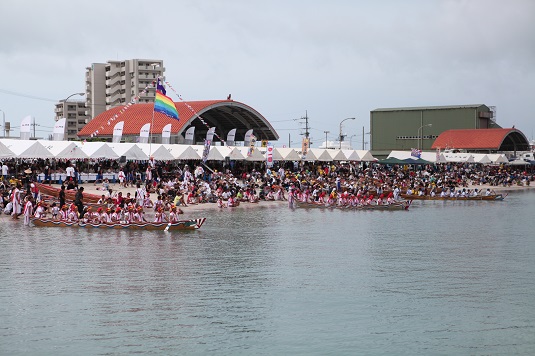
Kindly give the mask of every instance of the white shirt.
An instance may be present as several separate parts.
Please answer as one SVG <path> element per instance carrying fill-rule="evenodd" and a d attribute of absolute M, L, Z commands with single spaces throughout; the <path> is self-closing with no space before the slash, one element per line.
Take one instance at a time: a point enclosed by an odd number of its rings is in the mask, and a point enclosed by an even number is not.
<path fill-rule="evenodd" d="M 75 175 L 74 167 L 70 166 L 66 168 L 66 173 L 67 177 L 74 177 Z"/>
<path fill-rule="evenodd" d="M 7 165 L 5 164 L 3 164 L 2 167 L 2 175 L 7 176 L 9 171 L 9 169 Z"/>

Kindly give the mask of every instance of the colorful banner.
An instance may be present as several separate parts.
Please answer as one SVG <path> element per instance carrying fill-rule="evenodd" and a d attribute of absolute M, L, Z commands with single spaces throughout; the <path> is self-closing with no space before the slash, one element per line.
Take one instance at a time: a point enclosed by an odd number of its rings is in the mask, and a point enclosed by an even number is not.
<path fill-rule="evenodd" d="M 60 118 L 55 124 L 53 130 L 53 141 L 62 141 L 64 140 L 66 124 L 66 118 Z"/>
<path fill-rule="evenodd" d="M 274 149 L 273 144 L 269 143 L 267 144 L 266 159 L 266 165 L 268 168 L 272 168 L 273 166 L 273 151 Z"/>
<path fill-rule="evenodd" d="M 148 124 L 143 125 L 140 131 L 140 136 L 139 143 L 148 143 L 150 131 L 150 123 L 146 123 Z"/>
<path fill-rule="evenodd" d="M 211 145 L 211 141 L 209 140 L 205 140 L 204 148 L 203 153 L 202 159 L 203 163 L 206 163 L 208 155 L 209 155 Z"/>
<path fill-rule="evenodd" d="M 162 130 L 162 144 L 169 144 L 170 142 L 171 131 L 172 125 L 170 122 L 169 124 L 165 125 Z"/>
<path fill-rule="evenodd" d="M 29 140 L 31 135 L 30 136 L 32 121 L 32 117 L 30 116 L 26 116 L 26 117 L 22 119 L 20 126 L 20 139 L 23 140 Z"/>
<path fill-rule="evenodd" d="M 421 152 L 422 152 L 421 150 L 412 148 L 411 151 L 411 156 L 413 157 L 420 158 L 421 156 Z"/>
<path fill-rule="evenodd" d="M 252 156 L 254 152 L 254 149 L 256 141 L 256 137 L 253 135 L 251 135 L 250 138 L 249 144 L 249 148 L 247 154 L 248 157 Z"/>
<path fill-rule="evenodd" d="M 305 160 L 308 153 L 309 147 L 309 138 L 304 137 L 302 141 L 302 160 Z"/>
<path fill-rule="evenodd" d="M 112 142 L 114 143 L 118 143 L 121 141 L 123 130 L 124 125 L 124 121 L 120 121 L 122 122 L 118 122 L 114 127 L 113 132 Z"/>

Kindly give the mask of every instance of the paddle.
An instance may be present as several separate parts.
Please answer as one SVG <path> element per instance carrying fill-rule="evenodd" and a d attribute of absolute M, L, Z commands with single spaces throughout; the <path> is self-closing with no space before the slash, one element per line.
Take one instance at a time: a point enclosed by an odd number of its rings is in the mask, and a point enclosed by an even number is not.
<path fill-rule="evenodd" d="M 168 232 L 170 227 L 171 227 L 172 223 L 170 221 L 164 230 L 166 232 Z"/>

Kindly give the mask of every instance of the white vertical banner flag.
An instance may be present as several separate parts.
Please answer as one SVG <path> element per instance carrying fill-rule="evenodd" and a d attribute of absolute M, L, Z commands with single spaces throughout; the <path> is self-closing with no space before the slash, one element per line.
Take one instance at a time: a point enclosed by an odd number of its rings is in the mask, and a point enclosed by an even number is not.
<path fill-rule="evenodd" d="M 185 144 L 191 145 L 194 144 L 194 135 L 195 127 L 193 126 L 186 131 L 185 136 Z"/>
<path fill-rule="evenodd" d="M 118 143 L 121 141 L 123 130 L 124 125 L 124 121 L 119 121 L 114 127 L 113 131 L 113 135 L 112 142 L 114 143 Z"/>
<path fill-rule="evenodd" d="M 32 117 L 30 116 L 26 116 L 26 117 L 22 119 L 20 126 L 20 139 L 23 140 L 29 140 L 31 136 L 30 133 L 31 133 Z"/>
<path fill-rule="evenodd" d="M 233 129 L 228 132 L 228 133 L 226 142 L 228 146 L 235 146 L 235 142 L 236 128 Z"/>
<path fill-rule="evenodd" d="M 170 123 L 163 127 L 162 134 L 162 144 L 169 144 L 170 142 L 171 130 L 172 124 Z"/>
<path fill-rule="evenodd" d="M 244 138 L 244 146 L 248 146 L 250 145 L 251 137 L 253 134 L 253 129 L 251 129 L 247 131 Z"/>
<path fill-rule="evenodd" d="M 146 123 L 148 124 L 143 125 L 140 131 L 140 136 L 139 143 L 148 143 L 149 136 L 150 132 L 150 123 Z"/>
<path fill-rule="evenodd" d="M 215 127 L 211 127 L 207 132 L 206 136 L 206 140 L 211 142 L 212 142 L 216 127 L 215 129 Z"/>
<path fill-rule="evenodd" d="M 268 143 L 267 147 L 266 156 L 266 164 L 268 168 L 272 168 L 273 166 L 273 152 L 274 148 L 272 143 Z"/>
<path fill-rule="evenodd" d="M 64 140 L 66 124 L 66 118 L 60 118 L 55 124 L 53 130 L 53 140 L 56 141 L 62 141 Z"/>

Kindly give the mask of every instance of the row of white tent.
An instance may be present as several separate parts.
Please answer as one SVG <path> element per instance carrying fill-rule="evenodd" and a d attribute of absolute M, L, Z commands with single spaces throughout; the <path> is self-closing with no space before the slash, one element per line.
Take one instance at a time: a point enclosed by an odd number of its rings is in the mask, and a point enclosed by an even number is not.
<path fill-rule="evenodd" d="M 156 160 L 162 161 L 179 160 L 201 160 L 205 146 L 199 145 L 120 143 L 65 141 L 27 140 L 0 139 L 0 158 L 43 159 L 118 159 L 123 157 L 127 160 L 144 161 L 152 157 Z M 340 161 L 364 161 L 371 162 L 376 160 L 368 150 L 339 150 L 310 148 L 304 160 L 325 162 Z M 265 161 L 267 148 L 263 147 L 257 147 L 249 154 L 249 147 L 226 146 L 211 146 L 207 160 L 222 161 L 226 159 L 235 160 L 258 161 Z M 273 148 L 273 161 L 298 161 L 303 159 L 301 150 L 292 148 Z"/>
<path fill-rule="evenodd" d="M 427 161 L 435 163 L 445 163 L 449 162 L 456 163 L 462 163 L 464 162 L 469 163 L 492 164 L 508 163 L 509 161 L 505 154 L 489 154 L 467 153 L 436 152 L 435 152 L 421 152 L 420 158 Z M 392 151 L 388 157 L 389 158 L 405 159 L 414 157 L 411 156 L 411 151 Z"/>

